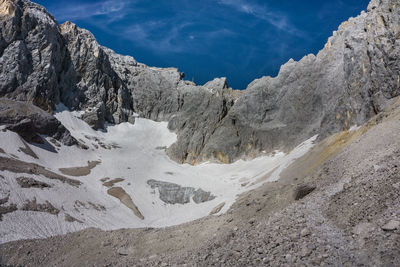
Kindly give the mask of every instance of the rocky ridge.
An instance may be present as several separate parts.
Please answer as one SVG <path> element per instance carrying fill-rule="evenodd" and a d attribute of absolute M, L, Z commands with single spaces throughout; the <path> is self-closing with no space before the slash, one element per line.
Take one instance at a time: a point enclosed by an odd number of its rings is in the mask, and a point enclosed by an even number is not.
<path fill-rule="evenodd" d="M 372 0 L 368 7 L 368 11 L 342 24 L 317 55 L 309 55 L 297 62 L 291 60 L 281 67 L 278 77 L 263 77 L 250 83 L 246 90 L 240 92 L 230 89 L 225 78 L 216 79 L 202 86 L 184 80 L 184 74 L 173 68 L 155 68 L 139 63 L 131 57 L 118 55 L 111 50 L 99 45 L 91 33 L 69 22 L 59 25 L 43 7 L 25 0 L 2 0 L 1 5 L 1 21 L 3 26 L 0 37 L 0 96 L 30 102 L 51 113 L 60 101 L 70 109 L 86 111 L 82 116 L 94 129 L 104 128 L 104 123 L 134 122 L 135 114 L 154 120 L 169 122 L 169 128 L 178 133 L 178 141 L 167 150 L 170 157 L 180 162 L 196 163 L 207 160 L 216 160 L 227 163 L 243 157 L 249 158 L 278 149 L 287 151 L 317 133 L 321 139 L 335 132 L 363 123 L 386 107 L 400 93 L 399 44 L 400 27 L 399 22 L 400 7 L 395 0 Z"/>
<path fill-rule="evenodd" d="M 24 0 L 0 0 L 0 20 L 2 24 L 0 36 L 0 124 L 35 142 L 40 135 L 49 135 L 66 144 L 74 144 L 75 140 L 51 114 L 60 101 L 73 110 L 82 110 L 84 119 L 94 128 L 99 129 L 107 122 L 134 121 L 136 116 L 168 121 L 170 129 L 178 133 L 178 141 L 166 150 L 176 161 L 193 163 L 213 159 L 228 163 L 240 157 L 252 157 L 278 149 L 287 150 L 310 135 L 319 134 L 320 140 L 334 132 L 340 132 L 325 139 L 283 171 L 278 181 L 268 183 L 240 196 L 228 212 L 218 216 L 209 216 L 186 224 L 163 228 L 125 229 L 110 231 L 91 229 L 45 239 L 15 241 L 0 246 L 0 265 L 45 265 L 78 266 L 84 265 L 143 266 L 206 266 L 213 265 L 236 266 L 250 265 L 331 266 L 395 266 L 399 260 L 400 213 L 398 209 L 400 181 L 399 170 L 400 151 L 399 134 L 400 121 L 399 90 L 399 4 L 393 0 L 372 0 L 366 12 L 342 24 L 318 55 L 308 55 L 298 62 L 290 61 L 282 67 L 277 78 L 265 77 L 253 81 L 243 93 L 230 89 L 225 78 L 216 79 L 202 86 L 183 80 L 183 74 L 172 68 L 165 69 L 149 67 L 99 45 L 90 33 L 69 22 L 59 26 L 43 8 Z M 31 172 L 77 187 L 82 183 L 57 174 L 39 165 L 12 158 L 0 158 L 1 170 L 26 174 Z M 194 189 L 154 181 L 161 198 L 193 198 Z M 49 202 L 40 203 L 33 197 L 22 206 L 24 210 L 57 214 L 61 211 Z M 111 187 L 108 194 L 123 200 L 138 217 L 143 216 L 121 187 Z M 0 219 L 19 209 L 9 201 L 7 194 L 0 202 Z M 45 184 L 17 176 L 21 187 L 40 187 L 34 190 L 44 190 Z M 199 201 L 211 197 L 206 191 L 199 191 Z M 79 219 L 66 214 L 64 220 L 79 223 Z M 361 124 L 361 128 L 348 130 L 351 126 Z"/>

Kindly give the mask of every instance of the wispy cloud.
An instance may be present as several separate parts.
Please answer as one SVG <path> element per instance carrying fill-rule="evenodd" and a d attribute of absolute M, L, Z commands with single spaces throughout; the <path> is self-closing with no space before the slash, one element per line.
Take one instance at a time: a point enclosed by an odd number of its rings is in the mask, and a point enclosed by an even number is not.
<path fill-rule="evenodd" d="M 129 11 L 125 8 L 129 5 L 127 0 L 103 0 L 95 3 L 80 3 L 72 2 L 66 5 L 64 3 L 62 6 L 58 5 L 54 6 L 53 10 L 55 17 L 59 20 L 79 20 L 88 19 L 93 17 L 102 15 L 107 17 L 107 22 L 111 22 L 115 20 L 121 19 L 127 15 Z"/>
<path fill-rule="evenodd" d="M 223 27 L 213 26 L 210 28 L 199 30 L 193 30 L 188 28 L 199 23 L 201 24 L 205 10 L 193 12 L 189 8 L 182 12 L 180 4 L 172 3 L 168 5 L 175 14 L 175 16 L 167 16 L 163 18 L 143 17 L 150 10 L 140 9 L 139 5 L 145 2 L 141 0 L 103 0 L 95 3 L 81 3 L 71 2 L 70 4 L 60 3 L 54 3 L 52 10 L 56 18 L 60 21 L 69 20 L 76 21 L 80 20 L 93 25 L 98 28 L 107 33 L 129 41 L 139 46 L 152 50 L 157 53 L 178 53 L 191 51 L 198 53 L 203 53 L 211 45 L 213 41 L 229 36 L 236 35 L 232 31 Z M 128 22 L 120 23 L 125 18 L 131 18 Z M 136 19 L 138 13 L 141 19 Z"/>
<path fill-rule="evenodd" d="M 75 0 L 69 0 L 72 2 L 54 2 L 51 10 L 59 21 L 71 20 L 76 22 L 80 21 L 92 25 L 106 33 L 128 41 L 136 45 L 153 51 L 158 54 L 175 53 L 184 53 L 188 52 L 200 54 L 209 52 L 211 46 L 223 43 L 224 39 L 228 40 L 239 36 L 246 39 L 246 23 L 236 23 L 235 14 L 228 9 L 233 9 L 261 20 L 281 31 L 297 37 L 304 37 L 302 32 L 292 25 L 288 16 L 281 12 L 269 10 L 267 6 L 258 4 L 249 0 L 209 0 L 218 4 L 211 11 L 206 4 L 197 4 L 195 9 L 189 1 L 154 4 L 148 3 L 144 0 L 102 0 L 94 2 L 87 2 Z M 263 38 L 266 44 L 270 41 L 271 35 L 260 33 L 259 38 Z M 248 43 L 247 49 L 254 44 Z M 221 12 L 227 15 L 221 18 Z M 254 23 L 259 23 L 251 19 Z"/>
<path fill-rule="evenodd" d="M 118 32 L 121 38 L 127 39 L 135 43 L 140 46 L 148 48 L 158 53 L 183 52 L 190 50 L 197 53 L 201 53 L 206 51 L 207 43 L 198 40 L 207 40 L 208 43 L 211 43 L 217 39 L 224 38 L 227 36 L 232 36 L 236 34 L 228 29 L 216 29 L 194 33 L 190 31 L 184 31 L 194 24 L 187 22 L 178 23 L 178 22 L 170 23 L 172 22 L 161 21 L 154 21 L 146 22 L 123 28 Z M 169 29 L 165 31 L 161 30 L 163 34 L 156 34 L 161 31 L 159 30 L 167 28 Z M 171 28 L 170 25 L 174 25 Z"/>
<path fill-rule="evenodd" d="M 302 37 L 304 33 L 291 24 L 288 17 L 284 14 L 282 12 L 269 10 L 267 6 L 261 5 L 247 1 L 243 0 L 218 0 L 218 3 L 223 4 L 221 5 L 229 6 L 240 12 L 248 14 L 253 16 L 259 19 L 267 22 L 279 30 L 284 31 L 297 36 Z"/>
<path fill-rule="evenodd" d="M 174 44 L 174 40 L 180 37 L 179 32 L 189 24 L 185 23 L 171 27 L 160 36 L 156 36 L 155 32 L 164 27 L 165 27 L 166 23 L 162 21 L 148 21 L 150 22 L 138 23 L 129 27 L 125 27 L 118 33 L 122 38 L 130 40 L 143 47 L 146 47 L 158 52 L 181 52 L 183 46 L 178 44 Z"/>

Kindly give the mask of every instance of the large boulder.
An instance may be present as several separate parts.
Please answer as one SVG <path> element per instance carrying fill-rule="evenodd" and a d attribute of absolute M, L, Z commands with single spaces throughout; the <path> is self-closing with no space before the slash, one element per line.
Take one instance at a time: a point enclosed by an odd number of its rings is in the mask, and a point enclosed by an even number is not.
<path fill-rule="evenodd" d="M 54 138 L 58 140 L 62 143 L 69 146 L 77 144 L 79 143 L 71 136 L 69 131 L 53 116 L 39 108 L 26 102 L 15 101 L 4 98 L 0 98 L 0 125 L 5 125 L 7 129 L 16 132 L 28 142 L 39 143 L 44 143 L 40 135 L 46 135 Z"/>

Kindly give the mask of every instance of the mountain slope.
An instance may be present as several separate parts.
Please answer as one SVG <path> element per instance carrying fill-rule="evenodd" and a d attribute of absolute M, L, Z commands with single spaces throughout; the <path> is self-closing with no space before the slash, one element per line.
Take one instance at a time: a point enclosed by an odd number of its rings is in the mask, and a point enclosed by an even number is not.
<path fill-rule="evenodd" d="M 45 265 L 74 266 L 88 265 L 137 266 L 183 266 L 187 265 L 206 266 L 214 265 L 237 266 L 325 265 L 330 266 L 397 266 L 400 259 L 399 248 L 400 221 L 399 204 L 399 165 L 400 99 L 386 111 L 374 117 L 365 125 L 351 132 L 345 131 L 329 137 L 287 168 L 276 182 L 270 182 L 241 196 L 226 214 L 211 216 L 182 225 L 166 228 L 122 229 L 114 231 L 102 231 L 94 228 L 66 235 L 38 240 L 24 240 L 0 245 L 0 264 L 41 266 Z M 294 194 L 300 185 L 311 187 L 314 191 L 295 202 Z"/>
<path fill-rule="evenodd" d="M 317 56 L 309 55 L 298 62 L 290 61 L 282 67 L 278 76 L 274 78 L 266 77 L 253 81 L 244 92 L 236 92 L 229 89 L 225 79 L 216 80 L 203 86 L 198 86 L 183 80 L 184 75 L 175 69 L 151 68 L 137 62 L 132 58 L 118 55 L 112 51 L 99 45 L 91 34 L 69 22 L 59 26 L 43 8 L 27 1 L 4 0 L 1 5 L 3 12 L 1 18 L 4 25 L 1 35 L 2 44 L 0 96 L 32 102 L 50 112 L 60 101 L 72 110 L 85 110 L 84 119 L 95 129 L 103 127 L 105 122 L 118 123 L 133 120 L 132 114 L 136 113 L 143 117 L 159 121 L 168 121 L 170 129 L 178 133 L 178 141 L 167 150 L 171 157 L 179 162 L 195 163 L 213 159 L 224 162 L 232 162 L 242 157 L 254 157 L 265 151 L 270 152 L 276 149 L 289 150 L 315 134 L 319 134 L 321 138 L 354 125 L 363 123 L 390 103 L 391 99 L 399 94 L 399 47 L 398 43 L 399 29 L 399 4 L 393 0 L 371 1 L 367 12 L 342 24 Z"/>
<path fill-rule="evenodd" d="M 208 155 L 216 151 L 222 151 L 232 160 L 244 154 L 252 155 L 252 152 L 280 148 L 290 148 L 312 135 L 319 134 L 321 139 L 335 132 L 346 129 L 354 125 L 361 125 L 372 116 L 381 111 L 400 93 L 399 62 L 400 58 L 399 27 L 400 8 L 397 1 L 383 0 L 369 3 L 368 11 L 342 24 L 318 55 L 308 55 L 298 62 L 290 61 L 282 66 L 277 78 L 265 77 L 252 82 L 237 101 L 204 148 L 202 154 Z"/>
<path fill-rule="evenodd" d="M 225 78 L 218 78 L 201 86 L 184 80 L 184 74 L 173 68 L 150 67 L 99 45 L 91 33 L 69 22 L 59 25 L 43 7 L 25 0 L 0 0 L 0 7 L 0 211 L 0 243 L 0 265 L 145 265 L 309 265 L 370 265 L 393 266 L 399 262 L 399 178 L 398 174 L 400 111 L 399 99 L 400 77 L 399 68 L 400 6 L 395 0 L 372 0 L 366 12 L 342 24 L 316 56 L 308 55 L 298 62 L 290 61 L 281 67 L 278 77 L 263 77 L 254 81 L 243 91 L 231 90 Z"/>
<path fill-rule="evenodd" d="M 30 140 L 1 125 L 0 128 L 0 243 L 21 239 L 50 237 L 92 227 L 108 230 L 124 228 L 153 227 L 164 227 L 192 221 L 211 214 L 225 213 L 234 202 L 238 195 L 259 186 L 267 180 L 271 181 L 278 179 L 281 172 L 296 159 L 305 154 L 313 145 L 315 136 L 288 154 L 277 151 L 274 155 L 266 155 L 250 161 L 238 161 L 230 165 L 206 163 L 195 166 L 187 164 L 178 164 L 168 158 L 165 149 L 176 141 L 176 135 L 168 130 L 166 122 L 156 122 L 142 118 L 135 118 L 135 124 L 125 123 L 107 126 L 106 131 L 96 131 L 79 118 L 83 112 L 70 112 L 65 106 L 59 105 L 55 113 L 54 121 L 61 122 L 67 134 L 58 140 L 39 134 L 42 144 Z M 81 142 L 79 146 L 59 142 L 72 139 Z M 269 173 L 270 178 L 266 179 L 259 179 Z"/>

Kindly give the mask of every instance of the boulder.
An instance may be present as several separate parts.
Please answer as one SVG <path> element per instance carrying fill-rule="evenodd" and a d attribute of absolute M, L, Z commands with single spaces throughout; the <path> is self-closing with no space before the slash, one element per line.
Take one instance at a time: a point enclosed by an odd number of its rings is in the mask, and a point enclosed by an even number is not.
<path fill-rule="evenodd" d="M 54 138 L 64 144 L 69 146 L 78 144 L 75 138 L 72 137 L 70 133 L 54 116 L 31 104 L 24 102 L 11 100 L 4 98 L 0 98 L 0 125 L 5 125 L 7 129 L 16 132 L 28 142 L 35 143 L 43 143 L 43 138 L 39 135 L 46 135 Z"/>

